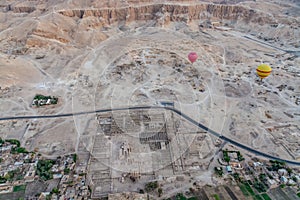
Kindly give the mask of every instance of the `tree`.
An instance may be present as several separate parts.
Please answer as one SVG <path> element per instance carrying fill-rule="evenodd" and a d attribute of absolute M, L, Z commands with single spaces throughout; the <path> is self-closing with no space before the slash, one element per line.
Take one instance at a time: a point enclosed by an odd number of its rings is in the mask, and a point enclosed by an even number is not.
<path fill-rule="evenodd" d="M 216 166 L 214 169 L 216 174 L 219 174 L 217 175 L 222 176 L 223 175 L 223 171 L 221 167 L 219 170 Z"/>
<path fill-rule="evenodd" d="M 162 188 L 158 188 L 158 194 L 160 198 L 161 196 L 161 195 L 163 192 Z"/>
<path fill-rule="evenodd" d="M 70 173 L 70 169 L 69 168 L 65 168 L 64 170 L 64 174 L 69 174 Z"/>
<path fill-rule="evenodd" d="M 73 154 L 73 160 L 76 164 L 77 158 L 77 154 Z"/>
<path fill-rule="evenodd" d="M 55 187 L 55 188 L 52 189 L 52 193 L 58 194 L 59 193 L 59 189 Z"/>
<path fill-rule="evenodd" d="M 290 168 L 288 168 L 286 169 L 289 175 L 290 176 L 292 172 L 292 169 Z"/>
<path fill-rule="evenodd" d="M 230 158 L 228 154 L 228 151 L 223 151 L 223 155 L 224 161 L 228 163 L 230 160 Z"/>
<path fill-rule="evenodd" d="M 157 187 L 158 189 L 158 183 L 159 182 L 156 181 L 152 182 L 146 183 L 145 187 L 145 191 L 150 192 L 156 189 Z"/>

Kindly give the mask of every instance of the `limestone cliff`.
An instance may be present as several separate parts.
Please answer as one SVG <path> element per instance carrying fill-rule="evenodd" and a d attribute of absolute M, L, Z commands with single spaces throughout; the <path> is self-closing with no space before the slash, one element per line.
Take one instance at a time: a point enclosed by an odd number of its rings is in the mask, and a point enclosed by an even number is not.
<path fill-rule="evenodd" d="M 65 16 L 71 17 L 84 18 L 92 16 L 101 18 L 105 20 L 107 24 L 110 24 L 119 21 L 124 21 L 128 22 L 140 20 L 155 20 L 160 16 L 156 14 L 160 13 L 169 16 L 170 21 L 182 21 L 183 19 L 187 20 L 212 19 L 220 20 L 224 19 L 229 20 L 243 20 L 250 21 L 258 23 L 267 22 L 272 22 L 271 18 L 263 13 L 257 13 L 257 11 L 246 8 L 241 6 L 233 5 L 209 4 L 206 3 L 204 4 L 189 5 L 185 4 L 156 4 L 137 6 L 132 6 L 117 8 L 86 9 L 60 10 L 59 13 Z"/>

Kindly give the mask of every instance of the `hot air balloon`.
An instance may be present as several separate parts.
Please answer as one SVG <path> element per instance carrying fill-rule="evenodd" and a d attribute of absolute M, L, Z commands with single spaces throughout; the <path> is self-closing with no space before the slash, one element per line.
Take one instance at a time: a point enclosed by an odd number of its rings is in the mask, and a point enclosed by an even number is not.
<path fill-rule="evenodd" d="M 197 60 L 198 56 L 196 52 L 191 52 L 188 54 L 188 58 L 189 60 L 192 64 Z"/>
<path fill-rule="evenodd" d="M 262 64 L 258 66 L 256 70 L 257 74 L 261 79 L 261 80 L 265 78 L 270 75 L 270 74 L 272 70 L 272 69 L 269 65 L 265 64 Z"/>

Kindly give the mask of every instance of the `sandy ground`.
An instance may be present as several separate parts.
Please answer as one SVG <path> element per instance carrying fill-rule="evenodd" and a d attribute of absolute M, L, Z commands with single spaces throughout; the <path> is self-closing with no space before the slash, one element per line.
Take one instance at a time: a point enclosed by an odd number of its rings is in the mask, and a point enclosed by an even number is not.
<path fill-rule="evenodd" d="M 11 116 L 67 113 L 106 108 L 124 107 L 138 105 L 156 105 L 160 101 L 170 101 L 175 103 L 175 108 L 182 111 L 210 128 L 231 138 L 270 154 L 293 160 L 300 158 L 299 140 L 300 114 L 299 108 L 300 88 L 300 59 L 279 49 L 299 51 L 299 47 L 295 38 L 299 38 L 299 29 L 294 28 L 295 21 L 299 20 L 294 8 L 286 14 L 288 7 L 281 7 L 279 0 L 275 5 L 270 2 L 259 1 L 255 4 L 250 2 L 240 3 L 248 7 L 272 14 L 280 23 L 276 33 L 269 24 L 263 25 L 238 22 L 227 31 L 198 27 L 203 21 L 185 22 L 158 23 L 154 20 L 134 22 L 125 25 L 113 24 L 100 29 L 90 27 L 84 22 L 93 19 L 74 19 L 59 15 L 54 11 L 61 9 L 53 7 L 53 12 L 24 14 L 1 13 L 6 29 L 1 30 L 0 39 L 3 50 L 0 56 L 0 117 Z M 83 139 L 88 144 L 97 132 L 97 125 L 93 115 L 64 119 L 5 121 L 0 123 L 0 136 L 4 138 L 19 138 L 28 149 L 40 148 L 43 153 L 53 156 L 78 151 L 78 146 Z M 31 107 L 32 98 L 38 93 L 59 96 L 59 105 L 37 108 Z M 273 69 L 272 74 L 261 83 L 255 73 L 256 66 L 262 63 L 268 63 Z M 188 62 L 187 55 L 190 51 L 196 51 L 200 57 L 193 65 Z M 22 25 L 27 27 L 25 36 L 18 34 L 21 28 L 15 25 L 21 22 L 22 16 L 26 17 Z M 28 48 L 25 53 L 13 54 L 15 49 L 21 49 Z M 274 48 L 250 39 L 251 37 L 274 46 Z M 42 31 L 48 28 L 50 33 L 45 38 Z M 71 2 L 70 7 L 84 7 Z M 28 37 L 27 43 L 23 44 L 22 37 Z M 264 41 L 267 36 L 276 39 Z M 79 22 L 82 29 L 75 29 Z M 53 33 L 59 34 L 55 38 L 51 38 Z M 30 35 L 33 29 L 37 35 Z M 277 16 L 275 10 L 283 14 Z M 289 127 L 278 127 L 286 124 Z M 285 15 L 289 17 L 283 22 Z M 72 41 L 65 44 L 65 40 Z M 288 140 L 292 136 L 295 140 Z M 72 33 L 65 31 L 71 29 Z M 294 5 L 289 1 L 289 6 Z"/>

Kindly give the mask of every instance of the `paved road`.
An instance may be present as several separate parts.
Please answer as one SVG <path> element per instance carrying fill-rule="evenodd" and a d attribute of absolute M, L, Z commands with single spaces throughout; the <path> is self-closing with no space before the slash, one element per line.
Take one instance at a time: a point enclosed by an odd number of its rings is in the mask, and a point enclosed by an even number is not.
<path fill-rule="evenodd" d="M 292 54 L 297 57 L 299 57 L 300 55 L 300 51 L 296 51 L 286 50 L 275 46 L 265 42 L 258 40 L 248 36 L 242 36 L 245 38 L 256 42 L 262 44 L 273 48 L 287 53 Z"/>
<path fill-rule="evenodd" d="M 76 116 L 89 114 L 102 113 L 115 111 L 130 110 L 143 110 L 155 109 L 159 109 L 168 110 L 173 112 L 182 117 L 193 124 L 215 136 L 220 138 L 221 139 L 238 147 L 260 156 L 270 159 L 275 160 L 283 161 L 289 164 L 300 166 L 300 162 L 289 160 L 282 158 L 270 155 L 245 145 L 227 137 L 220 134 L 210 129 L 204 125 L 196 121 L 180 111 L 176 109 L 171 107 L 153 106 L 136 106 L 134 107 L 120 108 L 102 109 L 91 111 L 72 113 L 61 114 L 55 115 L 47 115 L 27 116 L 5 117 L 0 118 L 0 121 L 11 120 L 32 119 L 58 118 Z"/>

